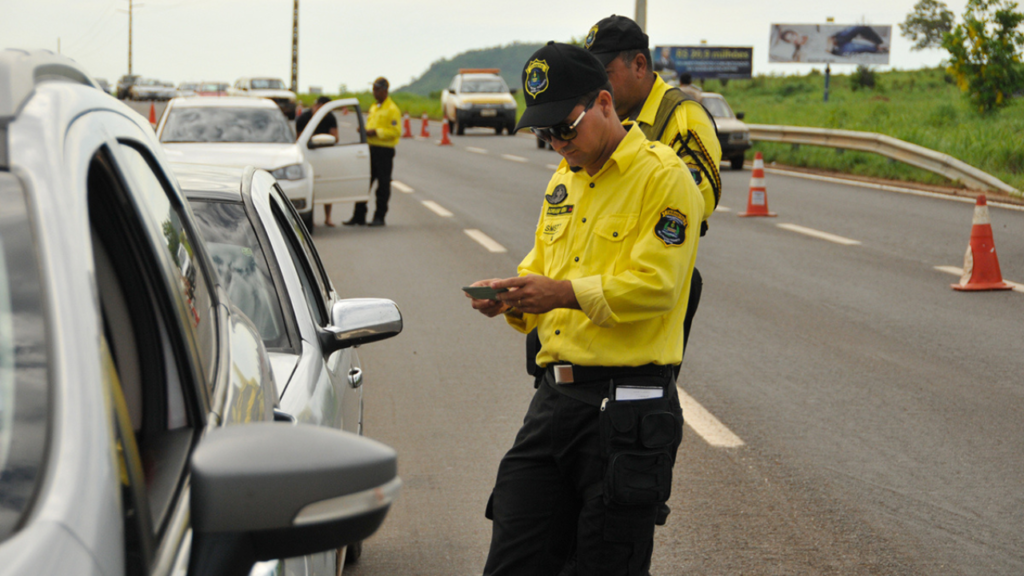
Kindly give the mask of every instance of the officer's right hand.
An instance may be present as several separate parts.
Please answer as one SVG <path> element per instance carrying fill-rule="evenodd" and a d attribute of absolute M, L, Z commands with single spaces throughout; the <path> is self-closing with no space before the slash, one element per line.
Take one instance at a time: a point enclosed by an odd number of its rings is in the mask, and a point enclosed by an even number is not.
<path fill-rule="evenodd" d="M 500 301 L 485 299 L 474 299 L 466 293 L 466 297 L 471 299 L 471 303 L 472 307 L 491 319 L 492 318 L 501 314 L 508 310 L 511 307 Z M 491 279 L 474 282 L 471 286 L 485 286 L 490 287 L 492 283 L 501 279 Z"/>

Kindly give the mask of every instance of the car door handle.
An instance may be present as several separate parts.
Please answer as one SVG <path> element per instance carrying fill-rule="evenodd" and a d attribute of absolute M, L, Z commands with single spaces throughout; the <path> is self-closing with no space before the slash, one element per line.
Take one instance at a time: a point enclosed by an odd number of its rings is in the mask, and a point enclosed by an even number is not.
<path fill-rule="evenodd" d="M 274 408 L 273 413 L 275 422 L 282 422 L 295 424 L 297 421 L 295 417 L 279 408 Z"/>
<path fill-rule="evenodd" d="M 359 367 L 354 367 L 349 370 L 348 376 L 348 381 L 350 385 L 353 389 L 357 388 L 361 386 L 363 381 L 363 371 Z"/>

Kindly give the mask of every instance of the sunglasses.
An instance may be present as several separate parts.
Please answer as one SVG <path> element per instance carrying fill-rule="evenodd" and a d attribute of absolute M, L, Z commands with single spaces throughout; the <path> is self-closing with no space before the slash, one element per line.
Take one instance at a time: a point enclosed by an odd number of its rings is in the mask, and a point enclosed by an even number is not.
<path fill-rule="evenodd" d="M 571 141 L 578 135 L 577 128 L 588 110 L 592 108 L 597 98 L 590 101 L 585 107 L 583 111 L 572 124 L 561 123 L 553 126 L 540 128 L 536 127 L 531 128 L 531 131 L 542 141 L 549 144 L 554 137 L 562 141 Z"/>

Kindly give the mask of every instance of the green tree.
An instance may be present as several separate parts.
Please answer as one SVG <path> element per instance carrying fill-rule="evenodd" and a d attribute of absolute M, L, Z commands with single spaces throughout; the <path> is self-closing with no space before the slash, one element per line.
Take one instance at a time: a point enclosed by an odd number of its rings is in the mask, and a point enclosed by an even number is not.
<path fill-rule="evenodd" d="M 1024 14 L 1017 10 L 1019 4 L 1012 0 L 968 0 L 962 22 L 944 36 L 943 47 L 949 51 L 951 58 L 947 71 L 955 78 L 960 89 L 967 94 L 981 112 L 987 112 L 1005 104 L 1006 95 L 1011 94 L 1024 85 L 1024 71 L 1022 67 L 1021 50 L 1024 46 L 1024 34 L 1021 30 Z"/>
<path fill-rule="evenodd" d="M 907 17 L 899 26 L 902 35 L 913 42 L 912 50 L 919 50 L 942 47 L 943 36 L 952 29 L 954 22 L 954 15 L 944 2 L 937 0 L 919 0 Z"/>

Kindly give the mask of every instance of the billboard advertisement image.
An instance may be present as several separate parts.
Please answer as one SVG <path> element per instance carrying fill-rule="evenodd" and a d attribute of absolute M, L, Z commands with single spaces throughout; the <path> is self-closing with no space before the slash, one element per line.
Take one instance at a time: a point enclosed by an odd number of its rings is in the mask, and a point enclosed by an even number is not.
<path fill-rule="evenodd" d="M 674 46 L 659 46 L 654 49 L 652 55 L 655 70 L 667 81 L 685 72 L 690 74 L 693 79 L 751 79 L 753 48 L 747 47 Z"/>
<path fill-rule="evenodd" d="M 867 25 L 811 24 L 772 24 L 769 51 L 769 61 L 773 63 L 828 63 L 872 65 L 888 65 L 889 57 L 892 34 L 892 25 L 872 26 Z"/>

